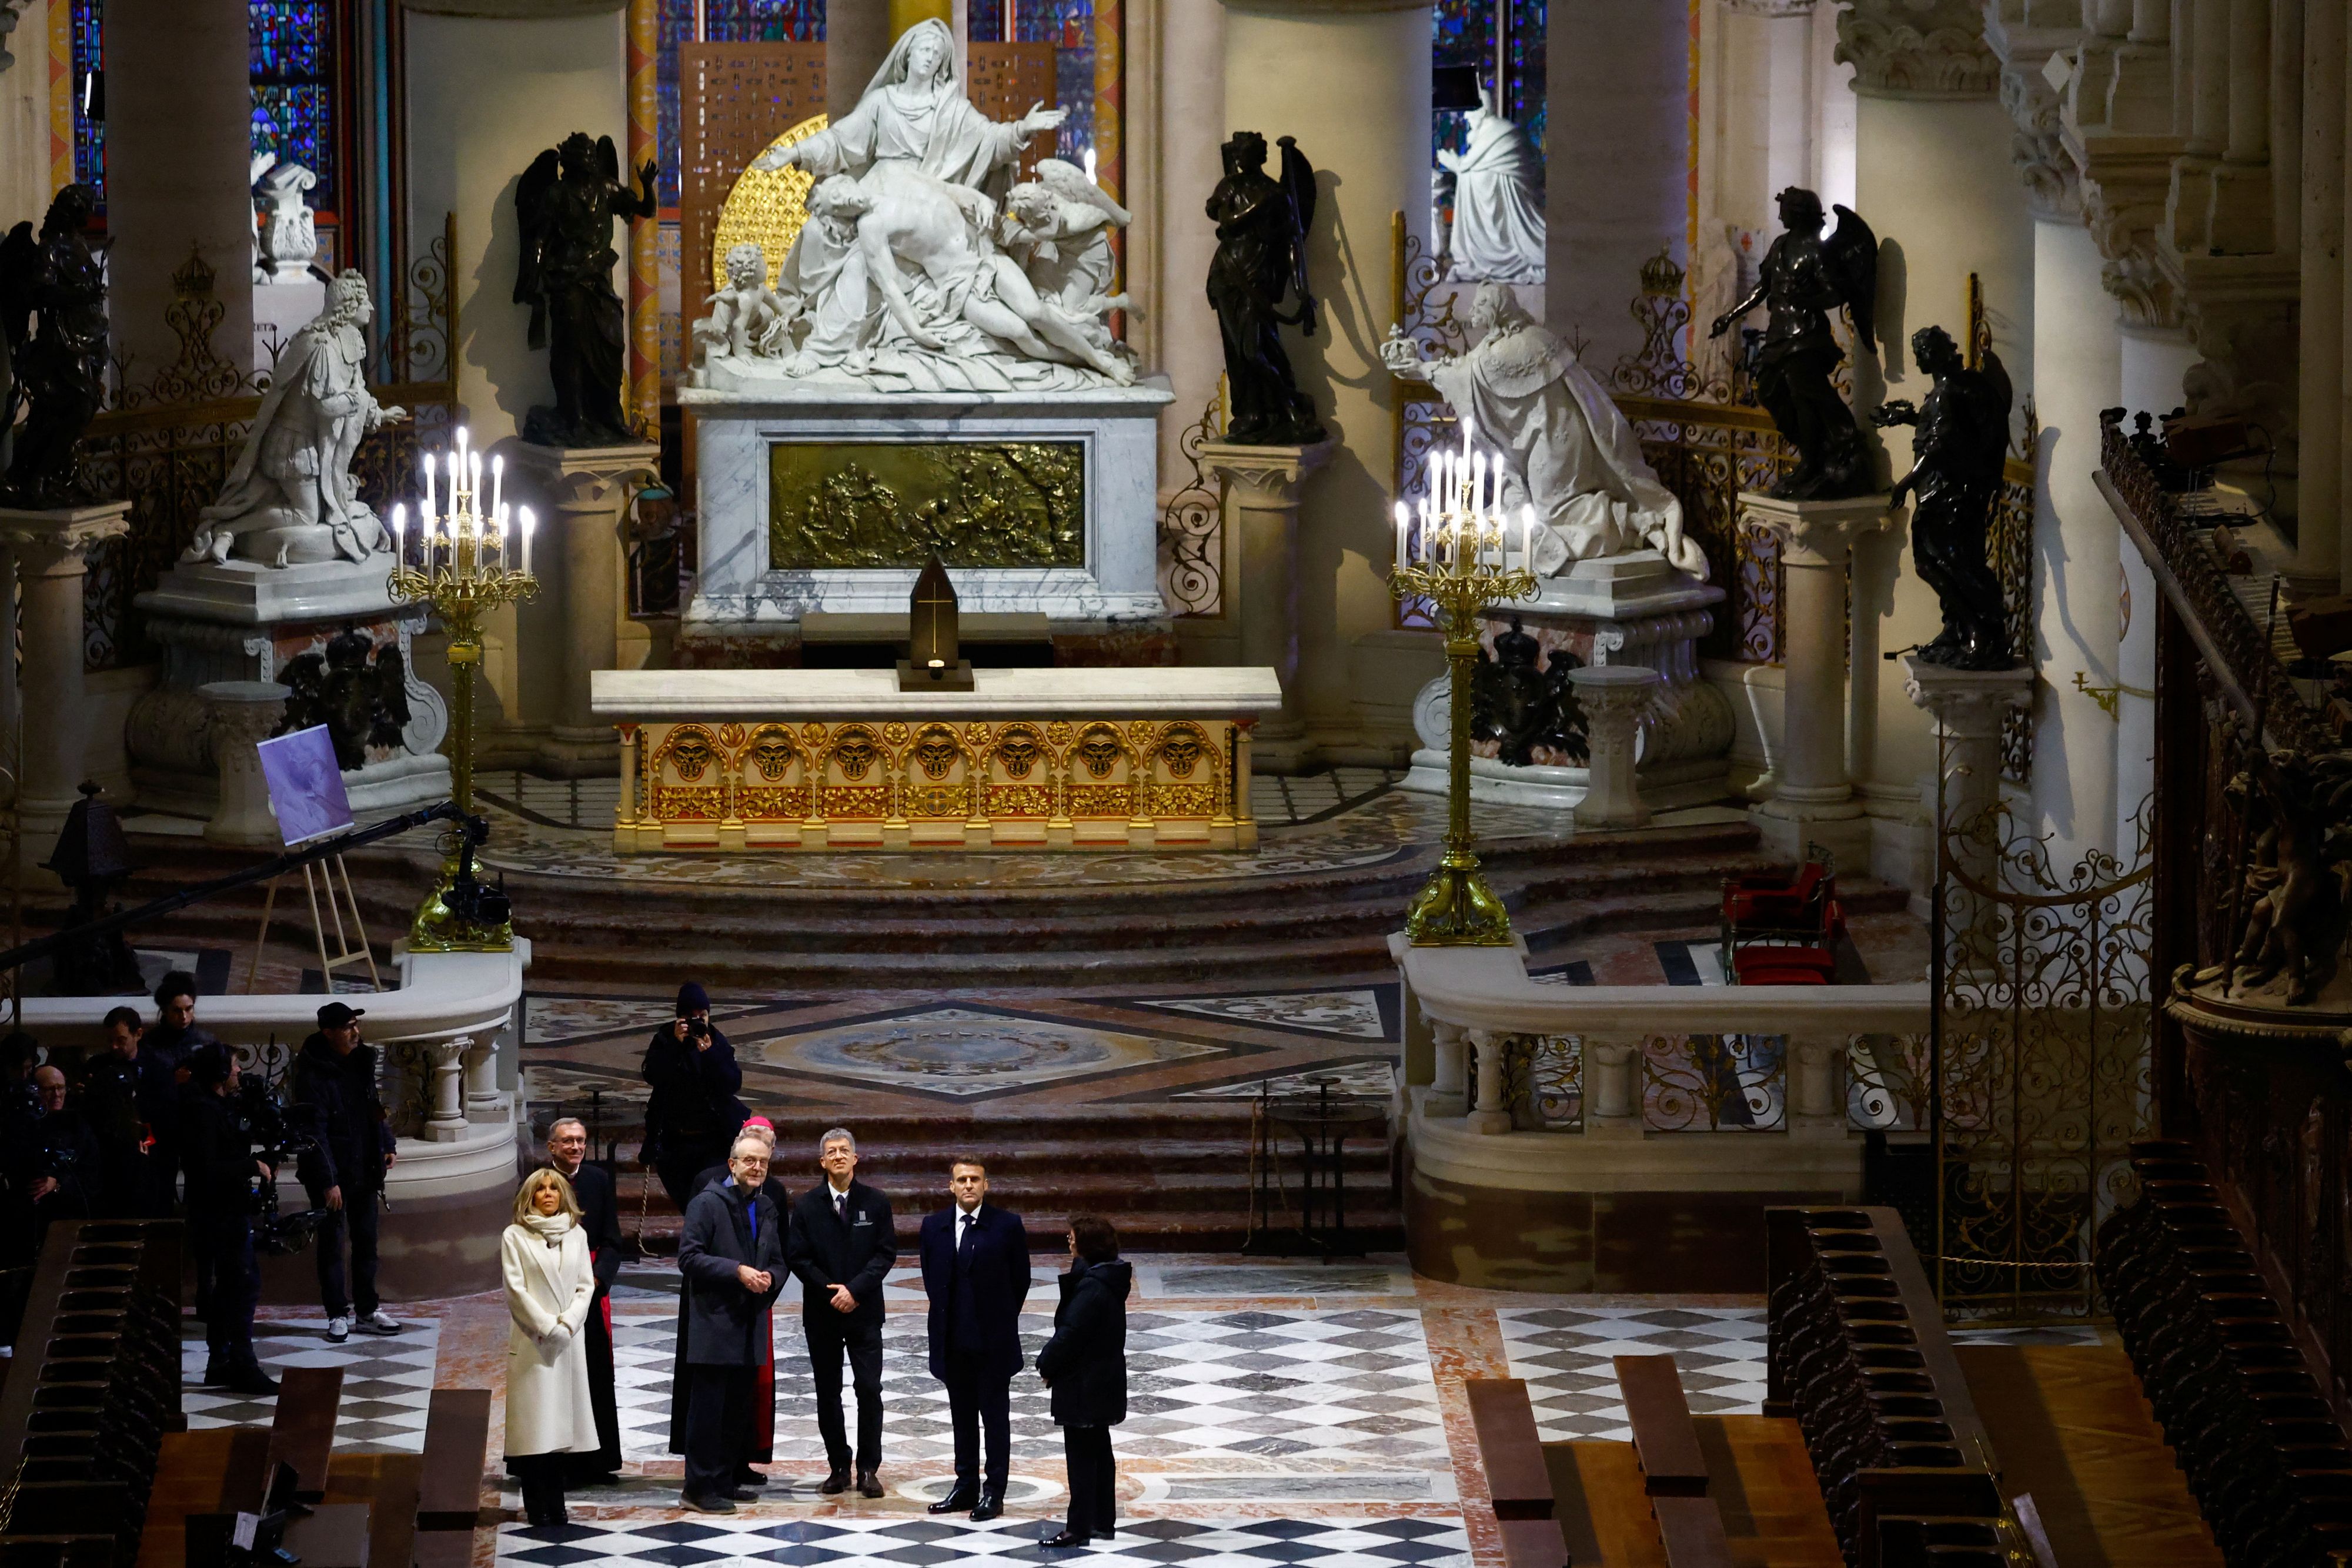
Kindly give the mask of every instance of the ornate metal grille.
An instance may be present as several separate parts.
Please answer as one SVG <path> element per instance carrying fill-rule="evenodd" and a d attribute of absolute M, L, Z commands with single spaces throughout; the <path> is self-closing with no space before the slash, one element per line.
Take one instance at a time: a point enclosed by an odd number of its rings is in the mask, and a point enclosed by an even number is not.
<path fill-rule="evenodd" d="M 1180 446 L 1192 469 L 1192 478 L 1171 497 L 1163 511 L 1160 532 L 1158 575 L 1161 598 L 1173 616 L 1212 618 L 1222 616 L 1224 544 L 1221 499 L 1217 483 L 1203 470 L 1200 454 L 1204 444 L 1214 438 L 1222 419 L 1222 393 L 1211 398 L 1200 420 L 1186 431 Z"/>
<path fill-rule="evenodd" d="M 680 309 L 687 322 L 704 316 L 712 272 L 712 239 L 721 205 L 746 167 L 782 130 L 825 112 L 825 49 L 821 42 L 685 43 L 677 47 L 678 99 L 693 108 L 679 126 Z M 769 256 L 772 270 L 784 258 Z"/>

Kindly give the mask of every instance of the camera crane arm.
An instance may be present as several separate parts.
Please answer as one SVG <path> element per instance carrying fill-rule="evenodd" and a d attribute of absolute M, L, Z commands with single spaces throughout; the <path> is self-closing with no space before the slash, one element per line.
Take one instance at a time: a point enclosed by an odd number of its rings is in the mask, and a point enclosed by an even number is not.
<path fill-rule="evenodd" d="M 86 937 L 164 915 L 219 894 L 268 879 L 434 821 L 457 822 L 468 852 L 487 840 L 488 825 L 483 817 L 460 812 L 453 800 L 442 802 L 286 852 L 242 871 L 190 887 L 142 904 L 48 935 L 0 954 L 0 972 L 14 969 Z"/>

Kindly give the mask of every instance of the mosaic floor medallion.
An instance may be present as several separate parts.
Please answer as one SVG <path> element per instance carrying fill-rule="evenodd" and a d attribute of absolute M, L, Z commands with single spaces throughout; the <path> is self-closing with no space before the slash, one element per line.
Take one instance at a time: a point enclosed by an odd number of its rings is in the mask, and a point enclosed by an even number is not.
<path fill-rule="evenodd" d="M 736 1045 L 740 1061 L 772 1068 L 968 1099 L 1138 1067 L 1222 1053 L 1224 1047 L 970 1008 L 934 1008 Z"/>

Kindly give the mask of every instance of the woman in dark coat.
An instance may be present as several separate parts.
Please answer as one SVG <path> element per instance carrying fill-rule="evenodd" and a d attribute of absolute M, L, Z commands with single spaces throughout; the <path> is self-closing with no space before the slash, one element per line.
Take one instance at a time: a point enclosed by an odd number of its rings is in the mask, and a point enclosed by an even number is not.
<path fill-rule="evenodd" d="M 1074 1548 L 1115 1536 L 1116 1476 L 1109 1430 L 1126 1416 L 1125 1304 L 1132 1285 L 1132 1267 L 1120 1260 L 1115 1230 L 1106 1219 L 1080 1215 L 1070 1221 L 1071 1268 L 1059 1279 L 1060 1299 L 1055 1316 L 1055 1333 L 1037 1358 L 1036 1368 L 1050 1389 L 1052 1418 L 1063 1427 L 1070 1501 L 1066 1529 L 1042 1542 L 1048 1548 Z"/>

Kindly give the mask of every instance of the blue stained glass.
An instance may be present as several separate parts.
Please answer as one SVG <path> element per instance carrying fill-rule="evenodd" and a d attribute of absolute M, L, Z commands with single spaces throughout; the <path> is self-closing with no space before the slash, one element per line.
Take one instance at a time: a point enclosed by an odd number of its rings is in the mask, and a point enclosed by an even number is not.
<path fill-rule="evenodd" d="M 336 45 L 335 7 L 331 0 L 248 0 L 249 72 L 252 98 L 252 151 L 257 158 L 266 152 L 309 167 L 320 182 L 306 200 L 314 209 L 331 212 L 339 208 L 338 172 L 335 168 L 333 64 Z"/>
<path fill-rule="evenodd" d="M 83 96 L 93 73 L 103 70 L 101 38 L 102 0 L 74 0 L 71 15 L 72 87 L 76 95 L 73 108 L 74 179 L 98 191 L 100 214 L 105 212 L 104 124 L 83 112 Z"/>
<path fill-rule="evenodd" d="M 1539 154 L 1544 148 L 1548 98 L 1546 69 L 1548 0 L 1438 0 L 1433 10 L 1433 66 L 1474 68 L 1482 85 L 1496 88 L 1500 111 L 1526 131 Z M 1467 136 L 1466 114 L 1443 110 L 1433 116 L 1433 149 L 1460 152 Z M 1508 25 L 1503 38 L 1501 80 L 1497 80 L 1497 22 Z"/>
<path fill-rule="evenodd" d="M 1055 104 L 1070 111 L 1060 128 L 1055 154 L 1075 162 L 1082 162 L 1085 152 L 1094 145 L 1094 16 L 1092 0 L 1011 0 L 1014 24 L 1013 41 L 1045 42 L 1055 46 Z M 973 42 L 1002 42 L 1007 0 L 970 0 L 969 37 Z"/>
<path fill-rule="evenodd" d="M 656 157 L 660 172 L 657 183 L 658 200 L 665 208 L 677 208 L 681 201 L 679 164 L 680 125 L 678 45 L 694 41 L 696 0 L 657 0 Z M 703 0 L 704 37 L 707 41 L 821 41 L 824 38 L 825 0 Z"/>

